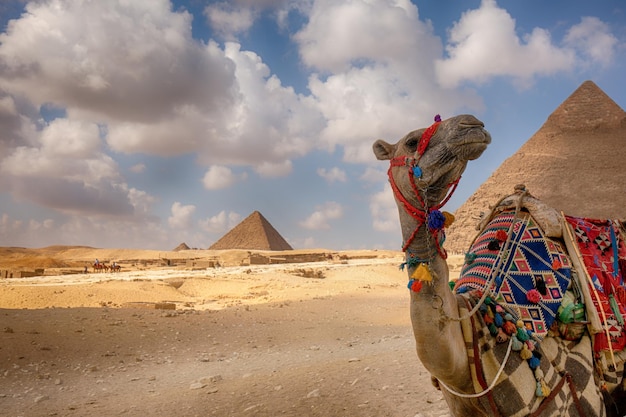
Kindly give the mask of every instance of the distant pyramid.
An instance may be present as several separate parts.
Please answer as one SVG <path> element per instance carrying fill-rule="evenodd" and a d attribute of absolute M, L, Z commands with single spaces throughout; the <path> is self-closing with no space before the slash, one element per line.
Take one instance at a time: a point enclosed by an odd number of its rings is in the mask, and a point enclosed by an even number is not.
<path fill-rule="evenodd" d="M 547 119 L 543 126 L 513 155 L 502 163 L 499 167 L 455 213 L 456 220 L 447 233 L 446 249 L 453 252 L 466 251 L 477 232 L 476 227 L 480 214 L 485 213 L 504 196 L 512 194 L 516 184 L 524 184 L 531 194 L 558 210 L 574 216 L 597 218 L 626 218 L 626 113 L 592 81 L 586 81 L 567 98 Z"/>
<path fill-rule="evenodd" d="M 173 249 L 173 251 L 177 251 L 190 250 L 190 249 L 187 244 L 183 242 L 184 243 L 179 244 L 176 248 Z"/>
<path fill-rule="evenodd" d="M 213 250 L 226 249 L 245 249 L 268 250 L 291 250 L 293 249 L 279 233 L 260 212 L 255 211 L 216 242 L 209 249 Z"/>

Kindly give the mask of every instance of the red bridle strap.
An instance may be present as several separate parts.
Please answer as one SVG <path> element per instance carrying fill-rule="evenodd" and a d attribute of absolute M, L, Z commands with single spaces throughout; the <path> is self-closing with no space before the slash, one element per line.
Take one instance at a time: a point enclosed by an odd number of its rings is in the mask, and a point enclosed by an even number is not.
<path fill-rule="evenodd" d="M 403 246 L 402 250 L 406 252 L 408 248 L 414 239 L 420 227 L 427 222 L 428 214 L 435 210 L 438 210 L 447 203 L 456 189 L 460 180 L 460 177 L 446 186 L 449 190 L 446 197 L 437 205 L 431 208 L 426 208 L 426 203 L 415 183 L 415 177 L 413 168 L 417 166 L 417 159 L 407 156 L 399 156 L 391 159 L 388 172 L 389 181 L 395 197 L 402 205 L 408 214 L 417 221 L 418 225 L 409 238 Z M 407 167 L 407 171 L 409 182 L 421 207 L 417 207 L 410 202 L 402 193 L 395 181 L 392 171 L 393 167 L 403 167 Z M 447 255 L 445 251 L 440 245 L 437 236 L 440 229 L 430 230 L 436 243 L 438 253 L 445 259 Z"/>

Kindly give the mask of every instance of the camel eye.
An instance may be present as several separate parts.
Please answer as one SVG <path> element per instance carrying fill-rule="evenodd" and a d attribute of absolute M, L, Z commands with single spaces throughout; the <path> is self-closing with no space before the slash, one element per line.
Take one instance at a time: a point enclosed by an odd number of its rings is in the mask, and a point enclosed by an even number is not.
<path fill-rule="evenodd" d="M 417 148 L 418 142 L 416 138 L 410 138 L 405 142 L 405 146 L 412 152 L 414 152 Z"/>

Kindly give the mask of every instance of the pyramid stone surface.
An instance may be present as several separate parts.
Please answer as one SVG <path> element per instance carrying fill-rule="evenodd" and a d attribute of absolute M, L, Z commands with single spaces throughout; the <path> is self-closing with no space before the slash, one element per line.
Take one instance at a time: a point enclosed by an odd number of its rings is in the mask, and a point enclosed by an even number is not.
<path fill-rule="evenodd" d="M 184 242 L 180 244 L 175 248 L 174 247 L 173 251 L 177 251 L 190 250 L 189 246 L 185 243 Z"/>
<path fill-rule="evenodd" d="M 255 211 L 227 233 L 209 248 L 210 250 L 231 249 L 277 250 L 276 251 L 293 249 L 279 233 L 260 212 Z"/>
<path fill-rule="evenodd" d="M 485 213 L 503 197 L 512 194 L 515 184 L 524 184 L 531 194 L 556 209 L 570 215 L 584 217 L 626 219 L 626 113 L 592 81 L 586 81 L 567 98 L 547 119 L 543 126 L 513 155 L 502 163 L 499 167 L 455 213 L 456 220 L 447 233 L 446 249 L 456 253 L 466 251 L 477 232 L 476 228 L 480 214 Z"/>

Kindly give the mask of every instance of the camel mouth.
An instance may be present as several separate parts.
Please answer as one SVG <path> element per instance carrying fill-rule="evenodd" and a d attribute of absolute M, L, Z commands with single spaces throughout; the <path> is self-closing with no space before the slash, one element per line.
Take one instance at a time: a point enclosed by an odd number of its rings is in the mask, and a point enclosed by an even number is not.
<path fill-rule="evenodd" d="M 491 142 L 491 135 L 479 125 L 473 125 L 473 127 L 470 131 L 466 131 L 461 140 L 461 141 L 454 146 L 453 152 L 457 158 L 467 161 L 470 160 L 474 160 L 481 156 Z"/>

